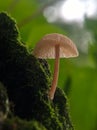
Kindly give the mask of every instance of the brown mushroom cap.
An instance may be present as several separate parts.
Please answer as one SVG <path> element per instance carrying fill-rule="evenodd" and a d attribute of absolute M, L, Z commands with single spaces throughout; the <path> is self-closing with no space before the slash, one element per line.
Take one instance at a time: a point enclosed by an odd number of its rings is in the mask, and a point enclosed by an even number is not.
<path fill-rule="evenodd" d="M 75 45 L 68 37 L 61 34 L 55 33 L 51 33 L 53 34 L 48 34 L 43 37 L 37 44 L 33 52 L 34 55 L 39 58 L 46 59 L 55 59 L 55 46 L 58 45 L 59 45 L 60 49 L 60 52 L 59 57 L 62 58 L 76 57 L 78 56 L 78 52 L 76 47 Z"/>

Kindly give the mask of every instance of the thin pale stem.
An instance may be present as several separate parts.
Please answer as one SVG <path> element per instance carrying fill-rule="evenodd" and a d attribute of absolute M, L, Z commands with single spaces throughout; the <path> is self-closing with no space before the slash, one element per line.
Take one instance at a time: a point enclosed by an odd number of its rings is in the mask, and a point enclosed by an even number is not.
<path fill-rule="evenodd" d="M 60 61 L 59 57 L 60 49 L 59 50 L 59 45 L 56 45 L 55 48 L 55 59 L 54 72 L 52 84 L 49 94 L 50 99 L 53 100 L 56 89 L 57 84 L 58 80 L 59 70 L 59 59 Z"/>

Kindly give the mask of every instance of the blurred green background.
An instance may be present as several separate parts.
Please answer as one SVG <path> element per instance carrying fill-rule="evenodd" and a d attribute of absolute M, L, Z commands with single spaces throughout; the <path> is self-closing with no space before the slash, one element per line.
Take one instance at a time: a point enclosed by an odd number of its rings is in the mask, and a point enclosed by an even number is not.
<path fill-rule="evenodd" d="M 75 129 L 76 130 L 97 130 L 97 75 L 97 21 L 97 1 L 95 0 L 74 0 L 72 4 L 72 0 L 0 0 L 0 12 L 3 11 L 7 11 L 16 21 L 20 31 L 21 39 L 27 46 L 30 52 L 31 51 L 32 51 L 35 45 L 45 34 L 50 33 L 59 33 L 64 34 L 71 38 L 75 43 L 79 51 L 79 57 L 75 58 L 65 59 L 61 59 L 60 62 L 60 69 L 58 85 L 59 87 L 63 88 L 68 97 L 70 113 Z M 53 75 L 54 60 L 48 60 Z M 71 2 L 71 6 L 69 5 Z"/>

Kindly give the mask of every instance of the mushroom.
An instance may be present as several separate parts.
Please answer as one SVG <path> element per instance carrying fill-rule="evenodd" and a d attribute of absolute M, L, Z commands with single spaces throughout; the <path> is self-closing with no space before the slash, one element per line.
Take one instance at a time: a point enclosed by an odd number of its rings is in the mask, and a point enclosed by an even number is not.
<path fill-rule="evenodd" d="M 57 84 L 58 80 L 59 68 L 59 62 L 60 58 L 62 58 L 77 57 L 78 55 L 78 53 L 77 49 L 75 45 L 68 37 L 61 34 L 55 33 L 51 33 L 53 34 L 48 34 L 43 37 L 36 45 L 35 49 L 34 49 L 33 53 L 37 58 L 46 59 L 55 59 L 54 72 L 52 84 L 49 92 L 49 96 L 51 100 L 53 100 L 56 89 Z"/>

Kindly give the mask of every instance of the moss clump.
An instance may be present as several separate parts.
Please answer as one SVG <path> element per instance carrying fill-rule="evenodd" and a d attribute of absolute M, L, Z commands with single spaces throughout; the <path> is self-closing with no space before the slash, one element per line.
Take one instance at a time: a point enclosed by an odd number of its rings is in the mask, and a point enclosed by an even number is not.
<path fill-rule="evenodd" d="M 72 129 L 73 129 L 72 122 L 71 124 L 70 118 L 68 112 L 69 111 L 68 108 L 67 98 L 63 90 L 59 88 L 57 88 L 53 102 L 55 110 L 56 110 L 59 115 L 60 121 L 63 122 L 63 125 L 66 130 L 71 128 Z"/>
<path fill-rule="evenodd" d="M 7 91 L 9 100 L 13 105 L 14 106 L 13 111 L 12 110 L 14 116 L 18 116 L 20 118 L 24 120 L 25 119 L 29 121 L 34 120 L 38 121 L 41 124 L 47 129 L 50 130 L 67 130 L 68 128 L 72 128 L 69 122 L 69 119 L 66 104 L 66 100 L 65 96 L 62 91 L 57 90 L 54 101 L 53 102 L 48 99 L 48 93 L 51 83 L 51 75 L 47 62 L 43 60 L 36 59 L 33 55 L 29 53 L 27 49 L 22 43 L 19 38 L 19 34 L 17 29 L 16 24 L 13 19 L 12 19 L 5 13 L 0 13 L 0 80 L 4 85 Z M 70 127 L 67 126 L 69 125 Z"/>
<path fill-rule="evenodd" d="M 0 39 L 5 39 L 3 38 L 10 39 L 17 39 L 18 38 L 18 34 L 17 27 L 15 25 L 15 21 L 10 19 L 10 17 L 6 17 L 5 13 L 0 13 L 0 31 L 1 29 L 0 34 Z"/>

